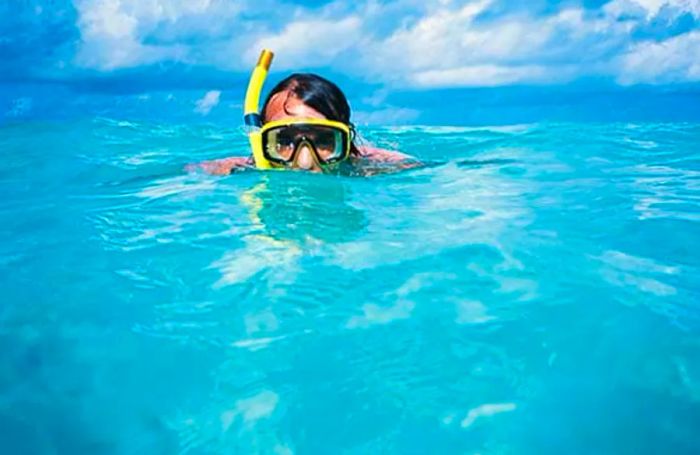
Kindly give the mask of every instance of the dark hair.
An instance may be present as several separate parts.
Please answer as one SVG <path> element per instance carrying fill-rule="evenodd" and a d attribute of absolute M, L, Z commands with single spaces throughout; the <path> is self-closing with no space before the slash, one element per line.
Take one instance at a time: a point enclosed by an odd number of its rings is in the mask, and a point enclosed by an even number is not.
<path fill-rule="evenodd" d="M 272 89 L 265 100 L 262 112 L 264 121 L 268 105 L 273 96 L 281 92 L 288 91 L 292 93 L 306 105 L 317 111 L 329 120 L 345 123 L 351 128 L 351 148 L 350 153 L 354 155 L 361 155 L 354 142 L 355 136 L 355 127 L 350 121 L 351 111 L 348 101 L 344 94 L 336 84 L 318 75 L 309 73 L 294 73 L 281 81 Z"/>

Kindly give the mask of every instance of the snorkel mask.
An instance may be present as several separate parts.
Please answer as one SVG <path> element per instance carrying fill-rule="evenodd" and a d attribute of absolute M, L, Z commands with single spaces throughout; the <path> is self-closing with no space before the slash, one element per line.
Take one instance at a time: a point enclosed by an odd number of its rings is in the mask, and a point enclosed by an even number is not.
<path fill-rule="evenodd" d="M 349 126 L 341 122 L 322 119 L 287 119 L 270 122 L 264 125 L 259 110 L 259 101 L 263 86 L 274 54 L 268 50 L 263 50 L 253 71 L 247 88 L 244 109 L 244 122 L 249 130 L 248 134 L 255 164 L 258 169 L 284 168 L 293 165 L 301 148 L 307 147 L 315 161 L 321 168 L 341 162 L 349 157 L 351 145 L 351 131 Z"/>

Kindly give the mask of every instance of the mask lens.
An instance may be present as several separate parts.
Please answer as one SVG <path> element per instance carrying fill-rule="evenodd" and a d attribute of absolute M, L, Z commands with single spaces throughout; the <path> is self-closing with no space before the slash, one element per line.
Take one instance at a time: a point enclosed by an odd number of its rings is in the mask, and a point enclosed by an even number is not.
<path fill-rule="evenodd" d="M 343 159 L 349 140 L 345 131 L 331 126 L 321 125 L 300 124 L 277 127 L 263 133 L 264 152 L 269 160 L 284 163 L 289 163 L 293 161 L 299 144 L 305 140 L 313 146 L 318 161 L 323 164 Z"/>
<path fill-rule="evenodd" d="M 294 132 L 287 128 L 279 128 L 269 131 L 266 135 L 265 151 L 269 157 L 276 161 L 291 161 L 294 151 L 296 142 Z"/>
<path fill-rule="evenodd" d="M 321 162 L 341 158 L 343 154 L 343 147 L 344 145 L 341 131 L 327 127 L 315 127 L 313 130 L 308 132 L 307 138 L 315 147 L 318 157 Z"/>

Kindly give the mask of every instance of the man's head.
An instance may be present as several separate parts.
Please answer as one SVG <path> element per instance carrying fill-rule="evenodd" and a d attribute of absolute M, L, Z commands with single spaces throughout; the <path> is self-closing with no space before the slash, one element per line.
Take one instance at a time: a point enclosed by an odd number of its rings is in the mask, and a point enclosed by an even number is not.
<path fill-rule="evenodd" d="M 312 74 L 292 74 L 274 87 L 265 101 L 262 113 L 263 125 L 273 122 L 295 121 L 308 119 L 320 121 L 327 120 L 339 123 L 337 142 L 336 147 L 340 146 L 340 135 L 345 142 L 342 146 L 350 149 L 350 153 L 357 154 L 357 149 L 352 143 L 354 129 L 350 121 L 350 107 L 344 94 L 335 84 L 319 76 Z M 333 138 L 322 130 L 316 136 L 300 136 L 304 130 L 297 129 L 293 131 L 296 139 L 290 137 L 290 146 L 294 150 L 290 152 L 291 162 L 289 167 L 318 172 L 322 170 L 324 155 L 333 151 L 323 151 L 323 146 L 318 143 L 319 134 L 323 137 L 325 144 Z"/>

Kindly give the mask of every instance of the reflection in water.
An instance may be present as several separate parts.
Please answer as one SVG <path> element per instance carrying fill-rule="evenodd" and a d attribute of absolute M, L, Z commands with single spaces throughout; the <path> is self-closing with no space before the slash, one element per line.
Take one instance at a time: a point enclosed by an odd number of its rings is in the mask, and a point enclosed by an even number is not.
<path fill-rule="evenodd" d="M 248 209 L 251 220 L 260 227 L 262 234 L 277 240 L 286 240 L 301 243 L 312 241 L 319 241 L 327 243 L 344 242 L 354 238 L 363 230 L 367 223 L 364 212 L 347 203 L 349 188 L 348 180 L 325 176 L 312 176 L 287 173 L 275 175 L 264 176 L 263 180 L 241 196 L 241 201 Z"/>
<path fill-rule="evenodd" d="M 269 276 L 277 277 L 276 283 L 292 283 L 298 271 L 293 265 L 304 251 L 313 251 L 329 243 L 346 242 L 358 236 L 367 224 L 365 213 L 347 203 L 347 181 L 335 177 L 293 174 L 293 173 L 264 175 L 261 181 L 241 194 L 240 201 L 245 210 L 253 228 L 250 234 L 243 236 L 244 247 L 225 253 L 224 257 L 212 264 L 221 271 L 222 277 L 214 286 L 218 287 L 243 282 L 263 271 Z"/>

